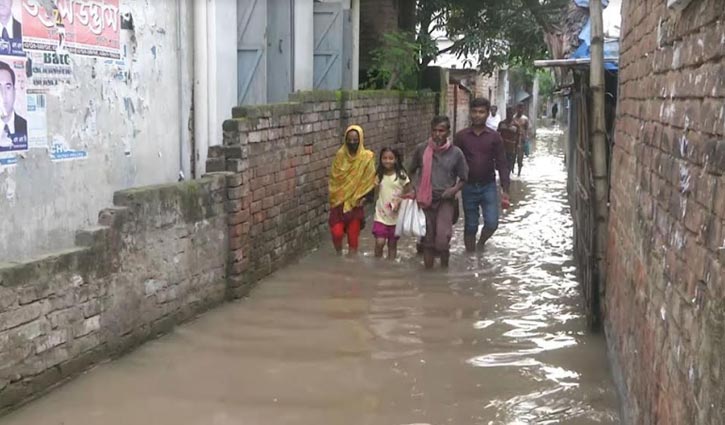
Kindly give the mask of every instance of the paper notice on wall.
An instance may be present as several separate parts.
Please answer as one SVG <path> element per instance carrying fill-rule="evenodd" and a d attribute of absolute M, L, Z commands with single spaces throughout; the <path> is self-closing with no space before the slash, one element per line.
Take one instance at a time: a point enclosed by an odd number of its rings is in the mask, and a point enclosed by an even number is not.
<path fill-rule="evenodd" d="M 120 58 L 120 44 L 119 40 L 120 26 L 119 0 L 56 0 L 52 2 L 37 0 L 22 0 L 23 10 L 23 45 L 26 50 L 67 51 L 74 54 L 108 58 Z M 52 4 L 52 9 L 46 9 L 42 4 Z"/>
<path fill-rule="evenodd" d="M 24 56 L 23 45 L 23 28 L 22 21 L 23 15 L 21 1 L 15 1 L 13 2 L 1 1 L 6 4 L 5 7 L 12 5 L 10 12 L 10 16 L 8 21 L 8 25 L 0 28 L 0 55 L 13 56 Z"/>
<path fill-rule="evenodd" d="M 0 152 L 19 152 L 28 150 L 28 137 L 26 92 L 27 86 L 25 66 L 27 61 L 24 57 L 8 56 L 0 56 L 0 84 L 2 96 L 0 96 Z"/>
<path fill-rule="evenodd" d="M 52 142 L 50 151 L 51 161 L 65 161 L 82 159 L 86 159 L 88 156 L 87 152 L 82 150 L 71 149 L 66 142 L 65 138 L 61 136 L 55 135 L 52 138 Z"/>
<path fill-rule="evenodd" d="M 70 54 L 65 54 L 50 52 L 29 51 L 27 55 L 30 69 L 29 88 L 33 90 L 46 90 L 74 81 L 73 70 Z"/>
<path fill-rule="evenodd" d="M 9 153 L 0 153 L 0 170 L 5 167 L 17 165 L 17 158 L 15 154 Z"/>
<path fill-rule="evenodd" d="M 45 94 L 37 93 L 27 94 L 28 126 L 28 143 L 29 149 L 38 148 L 48 148 L 47 110 L 46 105 L 46 99 Z"/>

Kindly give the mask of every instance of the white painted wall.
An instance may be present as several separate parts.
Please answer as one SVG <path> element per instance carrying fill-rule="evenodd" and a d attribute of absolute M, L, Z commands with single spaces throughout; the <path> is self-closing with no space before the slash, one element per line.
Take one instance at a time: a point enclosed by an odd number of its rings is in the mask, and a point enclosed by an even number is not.
<path fill-rule="evenodd" d="M 196 118 L 195 122 L 200 127 L 195 130 L 195 176 L 200 178 L 205 172 L 205 165 L 209 146 L 220 145 L 222 141 L 222 123 L 231 116 L 231 111 L 237 101 L 237 35 L 236 31 L 237 21 L 237 0 L 214 0 L 203 2 L 195 2 L 196 11 L 206 15 L 205 25 L 198 25 L 195 36 L 202 38 L 197 43 L 196 78 L 194 98 Z M 203 52 L 197 48 L 207 46 Z M 200 69 L 205 66 L 205 70 Z"/>
<path fill-rule="evenodd" d="M 351 0 L 351 11 L 352 19 L 353 41 L 352 64 L 352 89 L 356 91 L 359 87 L 359 77 L 360 55 L 360 0 Z"/>
<path fill-rule="evenodd" d="M 181 172 L 187 179 L 204 174 L 208 146 L 222 144 L 222 126 L 236 103 L 237 67 L 237 0 L 162 1 L 124 0 L 123 5 L 133 16 L 135 29 L 121 34 L 131 53 L 126 63 L 127 79 L 116 79 L 120 66 L 97 58 L 73 55 L 73 80 L 47 95 L 49 133 L 66 139 L 71 147 L 88 151 L 88 159 L 65 162 L 51 162 L 47 149 L 33 149 L 21 155 L 16 165 L 0 167 L 0 263 L 28 257 L 72 246 L 75 233 L 78 229 L 96 224 L 98 211 L 112 205 L 112 195 L 117 190 L 145 185 L 176 182 Z M 313 86 L 313 0 L 296 0 L 295 5 L 295 90 L 310 90 Z M 351 8 L 354 32 L 353 87 L 358 85 L 359 53 L 359 0 L 344 0 L 344 7 Z"/>
<path fill-rule="evenodd" d="M 183 142 L 188 144 L 189 135 L 182 132 L 180 123 L 187 121 L 191 95 L 190 58 L 186 55 L 179 55 L 179 51 L 191 51 L 188 35 L 191 31 L 191 8 L 183 7 L 179 15 L 179 3 L 174 1 L 150 2 L 143 0 L 123 0 L 134 19 L 135 31 L 126 38 L 133 49 L 127 67 L 129 78 L 116 79 L 120 67 L 102 59 L 73 55 L 73 80 L 48 94 L 47 99 L 49 133 L 66 139 L 71 147 L 88 151 L 88 159 L 52 163 L 47 149 L 33 149 L 20 156 L 16 165 L 0 167 L 0 263 L 72 246 L 75 232 L 79 228 L 96 224 L 99 210 L 111 205 L 114 191 L 130 187 L 176 181 L 180 170 L 188 166 L 189 159 L 181 157 Z"/>
<path fill-rule="evenodd" d="M 215 48 L 216 56 L 214 60 L 216 68 L 212 74 L 214 77 L 212 82 L 213 86 L 211 93 L 216 93 L 216 109 L 213 115 L 212 132 L 210 136 L 210 145 L 218 145 L 222 143 L 222 125 L 225 120 L 231 117 L 231 111 L 237 102 L 237 41 L 236 37 L 237 11 L 236 0 L 216 0 L 216 9 L 214 27 L 216 44 Z"/>
<path fill-rule="evenodd" d="M 296 0 L 294 7 L 294 83 L 293 91 L 303 91 L 312 90 L 314 85 L 313 76 L 314 39 L 313 20 L 313 0 Z"/>

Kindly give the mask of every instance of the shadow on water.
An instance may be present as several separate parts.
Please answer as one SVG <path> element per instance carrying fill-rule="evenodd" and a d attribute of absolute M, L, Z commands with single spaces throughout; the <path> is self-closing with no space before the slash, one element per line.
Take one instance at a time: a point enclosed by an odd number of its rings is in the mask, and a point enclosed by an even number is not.
<path fill-rule="evenodd" d="M 460 222 L 455 234 L 450 269 L 424 272 L 412 241 L 401 241 L 401 258 L 395 263 L 373 260 L 371 237 L 363 239 L 364 252 L 357 258 L 336 258 L 328 245 L 265 281 L 247 300 L 222 307 L 119 360 L 100 367 L 4 419 L 1 424 L 202 424 L 467 424 L 618 424 L 616 395 L 610 376 L 603 337 L 587 333 L 572 256 L 572 224 L 567 203 L 561 132 L 543 128 L 532 156 L 525 161 L 523 176 L 512 181 L 512 208 L 502 215 L 500 228 L 483 254 L 464 254 Z"/>

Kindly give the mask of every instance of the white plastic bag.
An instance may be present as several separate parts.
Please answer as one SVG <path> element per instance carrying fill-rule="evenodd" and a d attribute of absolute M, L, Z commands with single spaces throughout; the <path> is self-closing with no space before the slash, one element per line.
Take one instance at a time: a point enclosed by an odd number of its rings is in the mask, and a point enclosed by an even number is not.
<path fill-rule="evenodd" d="M 426 236 L 426 219 L 423 211 L 418 205 L 417 201 L 408 199 L 404 199 L 401 203 L 395 232 L 396 236 L 409 236 L 418 238 Z"/>

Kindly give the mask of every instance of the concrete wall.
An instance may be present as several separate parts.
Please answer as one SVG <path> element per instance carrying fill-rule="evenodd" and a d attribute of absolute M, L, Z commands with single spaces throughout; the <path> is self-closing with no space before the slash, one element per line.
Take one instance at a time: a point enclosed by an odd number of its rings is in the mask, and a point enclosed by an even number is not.
<path fill-rule="evenodd" d="M 218 175 L 191 182 L 126 190 L 114 194 L 114 207 L 101 211 L 99 225 L 77 233 L 77 246 L 29 262 L 0 265 L 0 412 L 40 393 L 55 383 L 75 375 L 94 363 L 125 351 L 224 299 L 226 293 L 227 225 L 224 204 L 226 192 L 225 176 Z"/>
<path fill-rule="evenodd" d="M 725 29 L 722 2 L 718 0 L 695 0 L 682 12 L 669 11 L 664 0 L 625 0 L 622 5 L 623 18 L 619 101 L 614 150 L 609 235 L 609 263 L 605 299 L 605 320 L 609 344 L 619 372 L 629 424 L 725 424 L 725 398 L 723 348 L 725 344 L 725 138 Z"/>
<path fill-rule="evenodd" d="M 228 206 L 230 230 L 230 287 L 235 294 L 246 294 L 250 285 L 298 256 L 308 248 L 327 238 L 328 200 L 328 173 L 334 156 L 342 142 L 342 134 L 349 123 L 364 127 L 366 147 L 377 152 L 384 146 L 394 146 L 408 154 L 416 144 L 424 142 L 429 134 L 429 124 L 435 109 L 435 94 L 383 92 L 317 92 L 299 93 L 287 104 L 234 108 L 233 119 L 224 123 L 225 136 L 224 147 L 212 149 L 207 165 L 208 171 L 233 171 L 235 175 L 229 178 Z"/>
<path fill-rule="evenodd" d="M 75 229 L 95 223 L 97 210 L 110 205 L 114 191 L 128 187 L 176 181 L 180 170 L 188 169 L 190 148 L 189 117 L 191 105 L 191 57 L 183 52 L 190 51 L 190 10 L 178 2 L 151 2 L 139 0 L 126 0 L 121 3 L 133 15 L 135 31 L 121 30 L 121 38 L 130 53 L 125 64 L 72 54 L 72 79 L 47 92 L 47 124 L 50 137 L 62 137 L 71 148 L 87 151 L 87 159 L 68 161 L 51 161 L 48 149 L 33 149 L 18 157 L 17 164 L 0 168 L 0 258 L 4 261 L 25 258 L 41 253 L 72 246 Z"/>
<path fill-rule="evenodd" d="M 497 90 L 496 101 L 500 111 L 502 111 L 505 115 L 505 106 L 514 106 L 513 101 L 510 97 L 509 71 L 505 69 L 506 70 L 497 70 Z"/>
<path fill-rule="evenodd" d="M 312 90 L 314 86 L 314 28 L 311 24 L 313 17 L 314 5 L 312 0 L 295 1 L 294 8 L 294 47 L 295 51 L 294 60 L 294 91 L 305 91 Z"/>
<path fill-rule="evenodd" d="M 87 151 L 88 159 L 59 162 L 50 160 L 47 149 L 33 149 L 19 157 L 16 165 L 0 167 L 0 260 L 18 260 L 72 246 L 75 229 L 95 223 L 96 211 L 111 204 L 113 191 L 135 186 L 175 182 L 182 171 L 186 179 L 203 176 L 208 147 L 222 144 L 222 123 L 231 116 L 231 108 L 236 105 L 237 57 L 236 21 L 238 0 L 222 0 L 189 2 L 126 0 L 121 3 L 133 18 L 134 31 L 121 30 L 121 38 L 129 56 L 121 63 L 71 54 L 73 78 L 46 94 L 49 136 L 63 138 L 71 148 Z M 312 20 L 313 0 L 295 2 L 295 83 L 295 90 L 311 89 L 313 71 Z M 353 24 L 353 87 L 357 86 L 357 68 L 359 1 L 345 0 L 344 7 L 351 9 Z"/>

